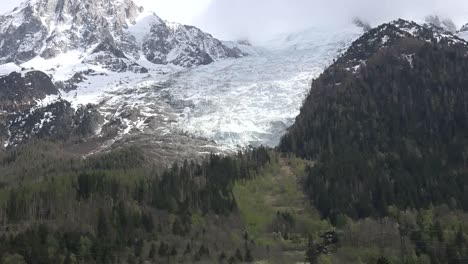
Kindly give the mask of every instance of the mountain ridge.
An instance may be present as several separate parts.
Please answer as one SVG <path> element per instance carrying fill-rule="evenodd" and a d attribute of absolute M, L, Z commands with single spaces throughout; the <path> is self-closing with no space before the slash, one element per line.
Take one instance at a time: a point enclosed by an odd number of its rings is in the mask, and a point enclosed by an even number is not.
<path fill-rule="evenodd" d="M 247 43 L 223 42 L 230 50 L 239 49 L 251 55 L 240 58 L 221 59 L 207 65 L 189 68 L 173 65 L 154 64 L 141 56 L 136 65 L 130 64 L 129 55 L 116 47 L 112 40 L 89 47 L 86 53 L 72 51 L 48 60 L 38 57 L 21 65 L 16 71 L 40 70 L 51 76 L 60 93 L 61 99 L 68 101 L 75 110 L 93 103 L 102 117 L 95 120 L 99 123 L 94 135 L 84 141 L 95 139 L 100 143 L 92 152 L 101 151 L 124 144 L 157 144 L 159 149 L 165 148 L 160 141 L 169 142 L 175 145 L 182 141 L 186 145 L 193 144 L 201 156 L 211 151 L 223 153 L 256 145 L 265 144 L 273 146 L 294 117 L 301 99 L 306 92 L 308 82 L 333 60 L 337 53 L 362 32 L 361 28 L 351 27 L 329 32 L 325 29 L 315 29 L 274 40 L 263 46 L 252 46 Z M 186 39 L 188 28 L 191 37 L 201 33 L 194 27 L 163 22 L 174 31 L 180 31 L 174 41 L 183 43 Z M 136 24 L 128 29 L 138 36 L 137 42 L 143 44 L 146 40 L 145 32 L 151 29 L 146 22 L 137 19 Z M 274 98 L 274 103 L 269 102 L 272 96 L 265 97 L 259 91 L 275 87 L 274 92 L 286 95 Z M 265 67 L 261 75 L 250 69 Z M 167 43 L 164 38 L 155 37 L 164 47 Z M 110 60 L 114 63 L 104 65 L 98 60 Z M 232 104 L 231 94 L 236 94 L 237 103 Z M 151 18 L 153 22 L 166 28 L 159 19 L 155 21 Z M 292 89 L 294 83 L 300 85 L 301 89 Z M 282 68 L 283 76 L 277 74 L 278 68 Z M 88 62 L 83 63 L 83 58 L 93 58 Z M 281 107 L 286 105 L 286 111 Z"/>
<path fill-rule="evenodd" d="M 143 7 L 139 7 L 131 0 L 122 0 L 117 3 L 107 0 L 93 1 L 31 0 L 25 2 L 13 11 L 3 16 L 0 26 L 0 36 L 4 40 L 0 44 L 0 59 L 3 63 L 16 62 L 20 64 L 39 56 L 45 59 L 54 58 L 58 55 L 78 49 L 84 50 L 103 43 L 112 44 L 114 50 L 119 50 L 135 62 L 142 56 L 156 64 L 173 64 L 188 67 L 210 63 L 215 60 L 230 57 L 238 57 L 246 55 L 239 50 L 228 48 L 210 35 L 198 30 L 194 32 L 189 32 L 193 27 L 184 26 L 172 27 L 153 13 L 144 11 Z M 154 45 L 154 38 L 165 42 L 163 46 Z M 139 25 L 140 31 L 134 29 L 137 23 L 142 21 L 148 25 Z M 109 56 L 116 57 L 113 52 L 102 51 Z M 185 41 L 173 43 L 179 38 Z M 173 59 L 166 59 L 170 53 Z M 142 33 L 142 28 L 150 31 Z M 109 61 L 110 67 L 115 63 Z M 154 59 L 157 55 L 159 60 Z M 122 63 L 120 59 L 117 64 Z M 181 49 L 182 44 L 186 45 Z M 121 55 L 116 58 L 121 59 Z"/>
<path fill-rule="evenodd" d="M 49 67 L 43 67 L 44 71 L 53 77 L 56 85 L 61 92 L 61 98 L 71 103 L 73 108 L 79 109 L 92 103 L 97 110 L 97 118 L 93 120 L 94 133 L 87 133 L 83 141 L 96 140 L 100 143 L 92 152 L 106 150 L 113 147 L 131 144 L 151 145 L 156 144 L 160 149 L 164 142 L 192 144 L 196 147 L 190 153 L 202 155 L 210 151 L 231 151 L 253 145 L 276 146 L 280 138 L 294 121 L 301 100 L 308 92 L 308 83 L 333 61 L 341 52 L 348 57 L 347 68 L 352 73 L 359 71 L 360 66 L 365 63 L 369 54 L 405 37 L 417 37 L 427 42 L 449 42 L 454 45 L 465 42 L 451 33 L 430 25 L 420 25 L 406 20 L 396 20 L 367 31 L 375 35 L 371 42 L 362 40 L 358 49 L 343 50 L 362 33 L 362 29 L 354 26 L 335 33 L 317 29 L 276 39 L 263 47 L 244 46 L 252 55 L 244 58 L 218 61 L 205 66 L 186 69 L 181 67 L 173 68 L 169 65 L 157 65 L 148 61 L 138 60 L 139 65 L 125 64 L 130 56 L 117 48 L 111 40 L 92 46 L 87 54 L 88 58 L 95 56 L 89 63 L 111 60 L 114 67 L 107 72 L 94 66 L 80 69 L 68 68 L 66 78 L 62 78 L 63 70 L 48 71 Z M 180 30 L 174 43 L 185 43 L 187 29 L 199 32 L 197 28 L 167 23 L 157 20 L 155 26 L 158 33 L 168 34 Z M 168 43 L 165 37 L 154 37 L 155 45 L 165 48 Z M 132 30 L 136 32 L 147 32 L 137 22 Z M 277 98 L 257 91 L 267 91 L 284 95 Z M 226 47 L 237 48 L 241 44 L 225 42 Z M 260 75 L 248 69 L 264 67 Z M 148 39 L 141 34 L 137 41 L 143 44 Z M 27 69 L 35 67 L 39 62 L 25 64 Z M 277 76 L 276 71 L 281 68 L 285 77 Z M 238 104 L 232 104 L 232 98 L 240 99 Z M 115 60 L 125 61 L 116 64 Z M 297 85 L 303 88 L 292 89 Z M 197 56 L 191 56 L 196 62 Z M 171 149 L 169 155 L 174 156 Z"/>

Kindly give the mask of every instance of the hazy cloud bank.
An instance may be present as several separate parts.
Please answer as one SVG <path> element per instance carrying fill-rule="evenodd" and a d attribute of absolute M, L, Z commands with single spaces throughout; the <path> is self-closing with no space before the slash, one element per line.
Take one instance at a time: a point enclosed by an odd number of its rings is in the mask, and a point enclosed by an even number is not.
<path fill-rule="evenodd" d="M 295 31 L 314 26 L 333 25 L 339 26 L 349 22 L 357 15 L 374 26 L 397 18 L 403 18 L 415 20 L 423 20 L 426 15 L 437 15 L 452 18 L 460 26 L 464 23 L 468 23 L 468 0 L 320 0 L 213 0 L 203 13 L 195 19 L 194 23 L 217 36 L 226 39 L 238 38 L 259 39 L 266 38 L 273 34 L 281 32 Z"/>

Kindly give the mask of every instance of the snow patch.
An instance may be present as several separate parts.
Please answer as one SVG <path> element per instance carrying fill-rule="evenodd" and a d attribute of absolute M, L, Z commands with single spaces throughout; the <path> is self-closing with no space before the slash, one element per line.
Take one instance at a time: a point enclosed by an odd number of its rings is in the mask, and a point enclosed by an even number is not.
<path fill-rule="evenodd" d="M 74 50 L 66 53 L 62 53 L 55 57 L 50 59 L 45 59 L 39 56 L 38 56 L 31 60 L 22 64 L 21 67 L 29 69 L 37 70 L 45 72 L 52 75 L 55 81 L 65 81 L 69 79 L 77 72 L 85 70 L 90 67 L 85 65 L 82 62 L 86 54 L 86 52 L 82 50 Z"/>
<path fill-rule="evenodd" d="M 8 75 L 13 72 L 21 72 L 21 67 L 20 67 L 14 63 L 10 63 L 6 64 L 0 65 L 0 76 Z"/>
<path fill-rule="evenodd" d="M 459 37 L 465 40 L 466 41 L 468 41 L 468 31 L 464 31 L 460 32 L 456 35 Z"/>
<path fill-rule="evenodd" d="M 153 25 L 163 23 L 161 19 L 155 14 L 151 12 L 143 12 L 136 20 L 135 24 L 129 23 L 130 25 L 128 31 L 129 34 L 135 37 L 136 41 L 141 44 L 144 40 L 146 36 L 150 33 L 150 30 Z"/>

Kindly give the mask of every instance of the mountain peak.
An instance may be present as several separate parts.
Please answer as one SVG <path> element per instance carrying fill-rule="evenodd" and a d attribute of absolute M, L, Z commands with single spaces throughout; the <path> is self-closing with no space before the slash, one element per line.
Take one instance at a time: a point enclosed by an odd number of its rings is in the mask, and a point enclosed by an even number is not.
<path fill-rule="evenodd" d="M 38 55 L 47 59 L 68 51 L 98 43 L 109 38 L 114 38 L 120 42 L 128 42 L 123 33 L 143 10 L 130 0 L 121 0 L 117 2 L 106 0 L 95 1 L 91 0 L 76 1 L 54 0 L 32 0 L 23 3 L 20 7 L 5 16 L 4 20 L 0 25 L 0 36 L 6 40 L 0 47 L 0 56 L 3 62 L 21 61 L 27 61 Z"/>
<path fill-rule="evenodd" d="M 461 44 L 466 45 L 465 41 L 459 37 L 438 27 L 428 24 L 421 25 L 415 22 L 402 19 L 398 19 L 381 25 L 368 31 L 355 41 L 347 51 L 338 60 L 350 70 L 354 72 L 360 68 L 361 64 L 365 63 L 371 55 L 375 53 L 382 48 L 390 46 L 406 38 L 411 38 L 431 43 L 436 43 L 452 45 Z"/>
<path fill-rule="evenodd" d="M 109 47 L 112 43 L 112 52 L 105 54 L 105 63 L 110 65 L 104 65 L 106 69 L 128 69 L 129 65 L 122 67 L 123 64 L 133 64 L 143 56 L 150 61 L 157 64 L 173 64 L 188 67 L 195 65 L 206 64 L 221 58 L 243 56 L 242 52 L 228 48 L 210 35 L 196 28 L 162 21 L 156 14 L 148 12 L 131 0 L 86 0 L 78 1 L 56 0 L 31 0 L 24 3 L 13 11 L 0 19 L 0 39 L 4 40 L 0 44 L 0 63 L 15 62 L 19 64 L 26 62 L 38 56 L 47 60 L 56 57 L 61 54 L 76 50 L 85 53 L 97 45 Z M 133 60 L 135 62 L 122 62 L 123 57 Z"/>

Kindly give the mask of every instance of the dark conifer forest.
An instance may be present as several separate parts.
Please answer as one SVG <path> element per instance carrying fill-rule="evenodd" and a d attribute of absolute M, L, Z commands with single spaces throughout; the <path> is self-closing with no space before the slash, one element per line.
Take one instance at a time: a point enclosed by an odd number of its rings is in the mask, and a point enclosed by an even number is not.
<path fill-rule="evenodd" d="M 236 182 L 254 177 L 270 160 L 270 155 L 265 148 L 259 148 L 230 157 L 213 155 L 200 163 L 186 161 L 174 164 L 166 169 L 156 168 L 146 161 L 137 148 L 122 149 L 83 160 L 63 157 L 63 153 L 50 154 L 50 150 L 60 149 L 52 143 L 41 142 L 3 153 L 0 162 L 2 171 L 12 175 L 23 175 L 30 178 L 20 181 L 14 180 L 2 182 L 0 216 L 1 225 L 0 246 L 0 255 L 11 258 L 8 263 L 100 263 L 126 263 L 127 257 L 136 259 L 142 257 L 143 241 L 157 241 L 158 236 L 185 238 L 194 233 L 192 229 L 194 213 L 204 216 L 211 215 L 227 216 L 236 210 L 236 202 L 233 195 L 233 187 Z M 185 255 L 201 260 L 209 255 L 209 249 L 195 238 L 183 249 L 180 240 L 173 238 L 174 242 L 164 239 L 157 245 L 151 245 L 151 260 L 170 261 L 185 249 Z M 130 254 L 125 251 L 129 247 L 134 251 Z M 31 157 L 35 159 L 24 162 Z"/>
<path fill-rule="evenodd" d="M 323 217 L 337 224 L 344 215 L 356 220 L 371 217 L 386 217 L 398 210 L 419 210 L 443 205 L 455 210 L 468 210 L 468 173 L 467 169 L 468 141 L 468 64 L 466 45 L 449 45 L 443 42 L 429 42 L 412 38 L 401 38 L 388 47 L 379 49 L 355 70 L 346 65 L 349 58 L 362 56 L 357 49 L 351 49 L 315 81 L 294 125 L 282 140 L 279 149 L 284 152 L 292 152 L 303 158 L 315 160 L 315 165 L 307 167 L 304 187 L 311 200 Z M 456 253 L 446 250 L 437 262 L 433 257 L 432 263 L 446 263 L 447 259 L 456 258 L 453 254 L 466 255 L 467 244 L 461 240 L 447 243 L 459 243 L 461 249 Z M 413 234 L 420 250 L 434 254 L 432 246 L 421 241 L 421 234 Z M 431 226 L 434 232 L 441 227 Z M 369 39 L 361 38 L 356 44 Z"/>

